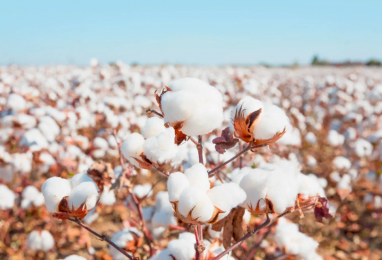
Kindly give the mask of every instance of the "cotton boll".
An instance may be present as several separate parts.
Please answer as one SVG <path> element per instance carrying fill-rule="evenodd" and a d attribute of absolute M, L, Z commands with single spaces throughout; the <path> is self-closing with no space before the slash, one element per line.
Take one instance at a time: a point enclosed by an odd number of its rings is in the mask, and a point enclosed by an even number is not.
<path fill-rule="evenodd" d="M 181 215 L 186 218 L 190 211 L 196 206 L 204 200 L 202 199 L 206 199 L 206 195 L 205 191 L 198 187 L 194 186 L 189 186 L 183 190 L 180 196 L 178 204 L 178 210 Z"/>
<path fill-rule="evenodd" d="M 26 101 L 22 96 L 13 93 L 9 95 L 7 101 L 7 108 L 8 108 L 16 112 L 19 111 L 26 109 Z"/>
<path fill-rule="evenodd" d="M 307 175 L 300 173 L 298 178 L 299 184 L 299 189 L 298 193 L 302 195 L 305 198 L 312 197 L 318 195 L 321 197 L 325 197 L 325 193 L 319 182 L 317 177 L 313 174 Z"/>
<path fill-rule="evenodd" d="M 241 168 L 237 168 L 233 170 L 231 174 L 228 175 L 232 181 L 233 182 L 237 184 L 240 184 L 240 182 L 245 175 L 252 171 L 252 168 L 248 167 L 245 167 Z"/>
<path fill-rule="evenodd" d="M 103 192 L 101 194 L 100 199 L 100 203 L 104 204 L 105 205 L 112 205 L 116 202 L 116 198 L 113 190 L 110 190 L 110 187 L 105 186 Z"/>
<path fill-rule="evenodd" d="M 317 161 L 313 156 L 309 155 L 305 158 L 307 159 L 307 164 L 311 167 L 315 167 L 317 165 Z"/>
<path fill-rule="evenodd" d="M 48 231 L 44 230 L 40 232 L 38 231 L 33 231 L 28 235 L 27 242 L 27 247 L 34 250 L 46 252 L 53 248 L 54 244 L 54 238 Z"/>
<path fill-rule="evenodd" d="M 135 185 L 132 191 L 137 197 L 141 199 L 146 196 L 151 196 L 152 194 L 152 185 L 148 184 L 143 184 L 145 185 Z"/>
<path fill-rule="evenodd" d="M 167 227 L 170 225 L 177 225 L 177 222 L 172 211 L 158 211 L 160 212 L 155 212 L 151 220 L 153 228 L 160 227 Z"/>
<path fill-rule="evenodd" d="M 166 129 L 164 125 L 165 124 L 163 119 L 156 117 L 152 117 L 148 119 L 147 120 L 144 126 L 141 130 L 142 134 L 142 136 L 146 139 L 157 136 L 158 135 L 162 132 L 164 132 Z"/>
<path fill-rule="evenodd" d="M 336 131 L 334 130 L 330 130 L 329 132 L 328 139 L 327 139 L 330 145 L 335 146 L 342 145 L 344 142 L 344 136 L 340 134 Z"/>
<path fill-rule="evenodd" d="M 71 192 L 71 185 L 69 181 L 65 179 L 58 177 L 51 177 L 45 181 L 42 187 L 42 191 L 44 196 L 46 206 L 49 212 L 54 213 L 58 213 L 58 206 L 63 197 L 69 196 Z"/>
<path fill-rule="evenodd" d="M 85 205 L 87 210 L 90 210 L 95 207 L 98 201 L 99 197 L 99 191 L 97 185 L 93 182 L 83 182 L 78 185 L 74 187 L 68 199 L 69 209 L 75 208 L 73 209 L 77 210 L 81 205 Z"/>
<path fill-rule="evenodd" d="M 108 149 L 109 146 L 107 141 L 103 138 L 99 137 L 96 137 L 93 142 L 95 148 L 101 149 L 104 150 Z"/>
<path fill-rule="evenodd" d="M 246 192 L 247 196 L 246 200 L 241 205 L 246 208 L 255 210 L 258 202 L 261 199 L 265 199 L 268 189 L 267 183 L 266 183 L 269 172 L 265 170 L 256 168 L 252 171 L 243 177 L 240 182 L 240 187 Z"/>
<path fill-rule="evenodd" d="M 128 242 L 133 241 L 134 239 L 133 233 L 142 238 L 143 234 L 135 228 L 131 227 L 133 228 L 126 228 L 112 235 L 111 240 L 113 242 L 119 247 L 121 248 L 125 248 Z M 125 260 L 127 256 L 125 256 L 113 247 L 110 246 L 109 249 L 112 256 L 114 260 Z"/>
<path fill-rule="evenodd" d="M 210 186 L 207 169 L 206 169 L 204 165 L 200 163 L 197 163 L 190 168 L 185 171 L 185 175 L 189 181 L 189 185 L 198 187 L 199 188 L 206 192 L 207 191 L 209 190 Z"/>
<path fill-rule="evenodd" d="M 127 136 L 127 137 L 124 141 L 121 146 L 121 150 L 123 155 L 130 163 L 139 168 L 140 167 L 139 165 L 134 158 L 140 158 L 140 156 L 143 152 L 143 147 L 145 140 L 142 135 L 141 135 L 137 133 L 132 133 L 131 135 Z"/>
<path fill-rule="evenodd" d="M 11 209 L 13 207 L 14 203 L 14 201 L 16 197 L 12 190 L 8 189 L 8 187 L 2 184 L 0 184 L 0 209 L 3 210 Z"/>
<path fill-rule="evenodd" d="M 220 127 L 223 121 L 222 97 L 219 91 L 207 83 L 195 78 L 185 78 L 174 81 L 169 87 L 171 90 L 163 94 L 161 98 L 161 105 L 164 116 L 164 121 L 173 124 L 183 122 L 182 132 L 185 134 L 190 136 L 203 135 L 208 133 L 215 129 Z"/>
<path fill-rule="evenodd" d="M 239 185 L 235 183 L 228 183 L 215 187 L 208 191 L 208 196 L 211 200 L 214 206 L 225 212 L 219 215 L 219 220 L 223 218 L 229 214 L 230 210 L 243 202 L 246 198 L 246 194 L 243 189 L 241 189 Z"/>
<path fill-rule="evenodd" d="M 84 222 L 89 225 L 95 221 L 99 216 L 99 215 L 96 211 L 96 207 L 94 208 L 90 211 L 87 214 L 83 219 Z"/>
<path fill-rule="evenodd" d="M 363 139 L 358 139 L 354 144 L 354 150 L 358 157 L 363 157 L 372 155 L 373 147 L 371 143 Z"/>
<path fill-rule="evenodd" d="M 309 143 L 313 145 L 314 144 L 317 142 L 317 139 L 314 133 L 310 132 L 308 132 L 305 137 L 305 140 Z"/>
<path fill-rule="evenodd" d="M 181 239 L 180 235 L 179 239 L 170 241 L 168 245 L 169 254 L 173 256 L 175 259 L 180 260 L 190 260 L 194 258 L 195 254 L 194 244 L 197 242 L 191 242 L 186 239 Z"/>
<path fill-rule="evenodd" d="M 36 128 L 33 128 L 25 132 L 23 136 L 20 140 L 18 144 L 20 145 L 18 146 L 24 146 L 28 147 L 33 151 L 38 151 L 44 148 L 48 148 L 49 145 L 47 140 L 41 132 L 41 131 Z"/>
<path fill-rule="evenodd" d="M 283 131 L 288 124 L 288 119 L 285 114 L 285 112 L 278 107 L 274 105 L 269 103 L 264 103 L 264 109 L 257 120 L 254 123 L 253 134 L 256 139 L 269 139 L 273 137 L 277 133 Z"/>
<path fill-rule="evenodd" d="M 214 209 L 215 209 L 213 204 L 209 197 L 206 193 L 201 193 L 201 194 L 197 196 L 201 196 L 200 200 L 192 210 L 191 217 L 197 221 L 201 222 L 205 222 L 209 220 L 213 217 Z"/>
<path fill-rule="evenodd" d="M 173 128 L 167 128 L 157 136 L 147 139 L 144 143 L 143 149 L 146 156 L 150 161 L 160 164 L 171 161 L 175 157 L 178 150 L 177 146 L 175 143 L 175 132 Z"/>
<path fill-rule="evenodd" d="M 351 168 L 351 164 L 350 160 L 342 156 L 337 156 L 333 161 L 333 165 L 338 169 L 349 169 Z"/>
<path fill-rule="evenodd" d="M 77 173 L 79 174 L 75 174 L 70 180 L 71 187 L 74 188 L 80 184 L 84 182 L 94 182 L 92 178 L 91 178 L 85 173 Z"/>

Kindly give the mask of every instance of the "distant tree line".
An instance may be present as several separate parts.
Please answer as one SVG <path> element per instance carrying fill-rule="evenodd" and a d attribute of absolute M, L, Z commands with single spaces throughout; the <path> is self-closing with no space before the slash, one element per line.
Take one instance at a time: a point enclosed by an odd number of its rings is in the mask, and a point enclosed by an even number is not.
<path fill-rule="evenodd" d="M 370 59 L 369 61 L 365 62 L 355 62 L 349 61 L 336 63 L 332 63 L 326 60 L 320 60 L 318 56 L 316 55 L 315 55 L 312 60 L 311 65 L 314 66 L 330 66 L 328 65 L 335 66 L 360 66 L 364 65 L 369 66 L 381 66 L 382 64 L 382 62 L 378 60 L 374 59 Z"/>

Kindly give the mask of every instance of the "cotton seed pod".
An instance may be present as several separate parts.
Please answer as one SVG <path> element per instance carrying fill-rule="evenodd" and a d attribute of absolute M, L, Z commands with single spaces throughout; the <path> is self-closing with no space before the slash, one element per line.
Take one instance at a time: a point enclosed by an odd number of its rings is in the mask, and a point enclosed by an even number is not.
<path fill-rule="evenodd" d="M 232 112 L 232 121 L 230 127 L 231 131 L 234 132 L 235 137 L 239 138 L 247 143 L 251 143 L 254 145 L 268 144 L 276 142 L 279 139 L 285 134 L 288 123 L 288 119 L 284 112 L 278 107 L 269 103 L 264 103 L 251 97 L 244 97 L 238 104 Z"/>
<path fill-rule="evenodd" d="M 152 167 L 152 162 L 149 161 L 144 154 L 143 147 L 145 140 L 143 136 L 137 133 L 132 133 L 124 140 L 121 146 L 121 151 L 123 155 L 130 163 L 139 168 L 147 169 L 151 169 Z"/>
<path fill-rule="evenodd" d="M 58 208 L 59 208 L 59 204 L 64 197 L 68 197 L 70 195 L 71 191 L 71 186 L 70 181 L 67 180 L 59 177 L 51 177 L 45 181 L 42 187 L 42 191 L 44 195 L 45 201 L 46 206 L 49 212 L 54 213 L 59 213 Z"/>
<path fill-rule="evenodd" d="M 171 174 L 167 183 L 169 194 L 169 198 L 176 214 L 182 221 L 192 224 L 201 224 L 205 223 L 212 224 L 228 215 L 231 209 L 244 201 L 246 196 L 244 191 L 235 183 L 223 184 L 220 186 L 210 189 L 210 185 L 207 171 L 204 165 L 199 163 L 186 170 L 185 174 L 178 172 Z"/>
<path fill-rule="evenodd" d="M 175 129 L 176 137 L 176 142 L 178 145 L 188 138 L 186 136 L 204 135 L 220 127 L 223 121 L 223 103 L 222 96 L 218 90 L 207 83 L 201 80 L 193 78 L 183 78 L 175 81 L 163 90 L 156 93 L 156 98 L 164 117 L 164 122 Z"/>

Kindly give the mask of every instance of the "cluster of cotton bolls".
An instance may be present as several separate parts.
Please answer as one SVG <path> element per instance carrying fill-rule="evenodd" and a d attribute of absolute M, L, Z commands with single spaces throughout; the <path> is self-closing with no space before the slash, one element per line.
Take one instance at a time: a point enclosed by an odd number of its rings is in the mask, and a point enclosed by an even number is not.
<path fill-rule="evenodd" d="M 102 66 L 94 58 L 89 66 L 82 67 L 72 66 L 29 67 L 6 66 L 0 68 L 0 212 L 15 214 L 25 211 L 41 221 L 45 221 L 44 204 L 49 212 L 60 218 L 77 217 L 90 225 L 96 225 L 98 216 L 110 214 L 112 205 L 119 209 L 114 212 L 118 215 L 122 206 L 129 215 L 138 210 L 130 195 L 118 190 L 118 181 L 126 172 L 119 162 L 119 144 L 131 170 L 130 181 L 125 184 L 142 205 L 142 212 L 148 228 L 155 239 L 166 239 L 168 235 L 165 231 L 188 222 L 192 224 L 202 224 L 213 238 L 212 223 L 218 222 L 240 205 L 253 213 L 281 213 L 290 208 L 301 208 L 315 198 L 326 197 L 336 205 L 340 204 L 337 195 L 343 200 L 360 183 L 367 182 L 372 192 L 366 192 L 361 199 L 368 209 L 381 209 L 381 192 L 382 132 L 382 79 L 380 70 L 363 68 L 302 68 L 291 70 L 286 68 L 236 67 L 203 68 L 188 66 L 130 66 L 120 62 Z M 194 236 L 183 232 L 177 240 L 170 241 L 169 246 L 155 256 L 169 259 L 171 254 L 177 260 L 195 258 Z M 137 226 L 137 231 L 125 230 L 113 239 L 128 251 L 127 244 L 137 247 L 145 231 L 140 229 L 134 215 L 130 223 L 123 214 L 112 219 L 122 221 L 120 226 Z M 299 248 L 292 248 L 284 232 L 277 244 L 288 254 L 310 259 L 314 242 L 302 243 Z M 246 154 L 227 164 L 208 179 L 209 171 L 247 147 L 271 144 L 270 148 L 262 148 Z M 111 163 L 113 170 L 107 174 L 107 180 L 90 174 L 89 170 L 98 159 Z M 154 189 L 151 178 L 158 175 L 168 177 L 167 186 Z M 203 135 L 203 165 L 199 164 L 198 148 L 193 142 Z M 304 235 L 297 231 L 289 234 L 299 241 Z M 32 231 L 37 241 L 44 232 Z M 38 242 L 32 249 L 46 251 Z M 119 253 L 110 248 L 111 253 L 116 260 Z M 185 247 L 184 251 L 177 249 L 176 243 Z M 205 253 L 214 251 L 208 245 Z M 226 136 L 220 131 L 227 128 Z M 220 233 L 214 237 L 221 239 Z"/>

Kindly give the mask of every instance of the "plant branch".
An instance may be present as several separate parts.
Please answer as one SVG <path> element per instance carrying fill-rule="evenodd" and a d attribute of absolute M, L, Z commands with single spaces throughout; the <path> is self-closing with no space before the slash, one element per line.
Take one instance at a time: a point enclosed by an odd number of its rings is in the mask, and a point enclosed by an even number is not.
<path fill-rule="evenodd" d="M 210 178 L 211 177 L 215 174 L 213 173 L 218 170 L 224 166 L 237 158 L 246 152 L 252 149 L 254 149 L 266 146 L 268 144 L 263 144 L 255 146 L 252 146 L 250 143 L 246 148 L 241 151 L 236 155 L 230 159 L 216 167 L 208 172 Z"/>
<path fill-rule="evenodd" d="M 85 225 L 78 219 L 73 219 L 69 218 L 68 220 L 69 220 L 77 224 L 91 233 L 96 236 L 103 241 L 107 241 L 106 242 L 131 260 L 135 260 L 137 259 L 133 256 L 132 256 L 119 247 L 113 242 L 105 235 L 101 235 Z"/>
<path fill-rule="evenodd" d="M 149 116 L 152 112 L 153 113 L 157 115 L 162 118 L 164 118 L 164 116 L 160 113 L 155 110 L 149 109 L 147 109 L 146 112 Z"/>
<path fill-rule="evenodd" d="M 198 137 L 198 142 L 197 146 L 199 158 L 199 163 L 203 164 L 203 150 L 202 141 L 202 137 L 200 134 Z"/>

